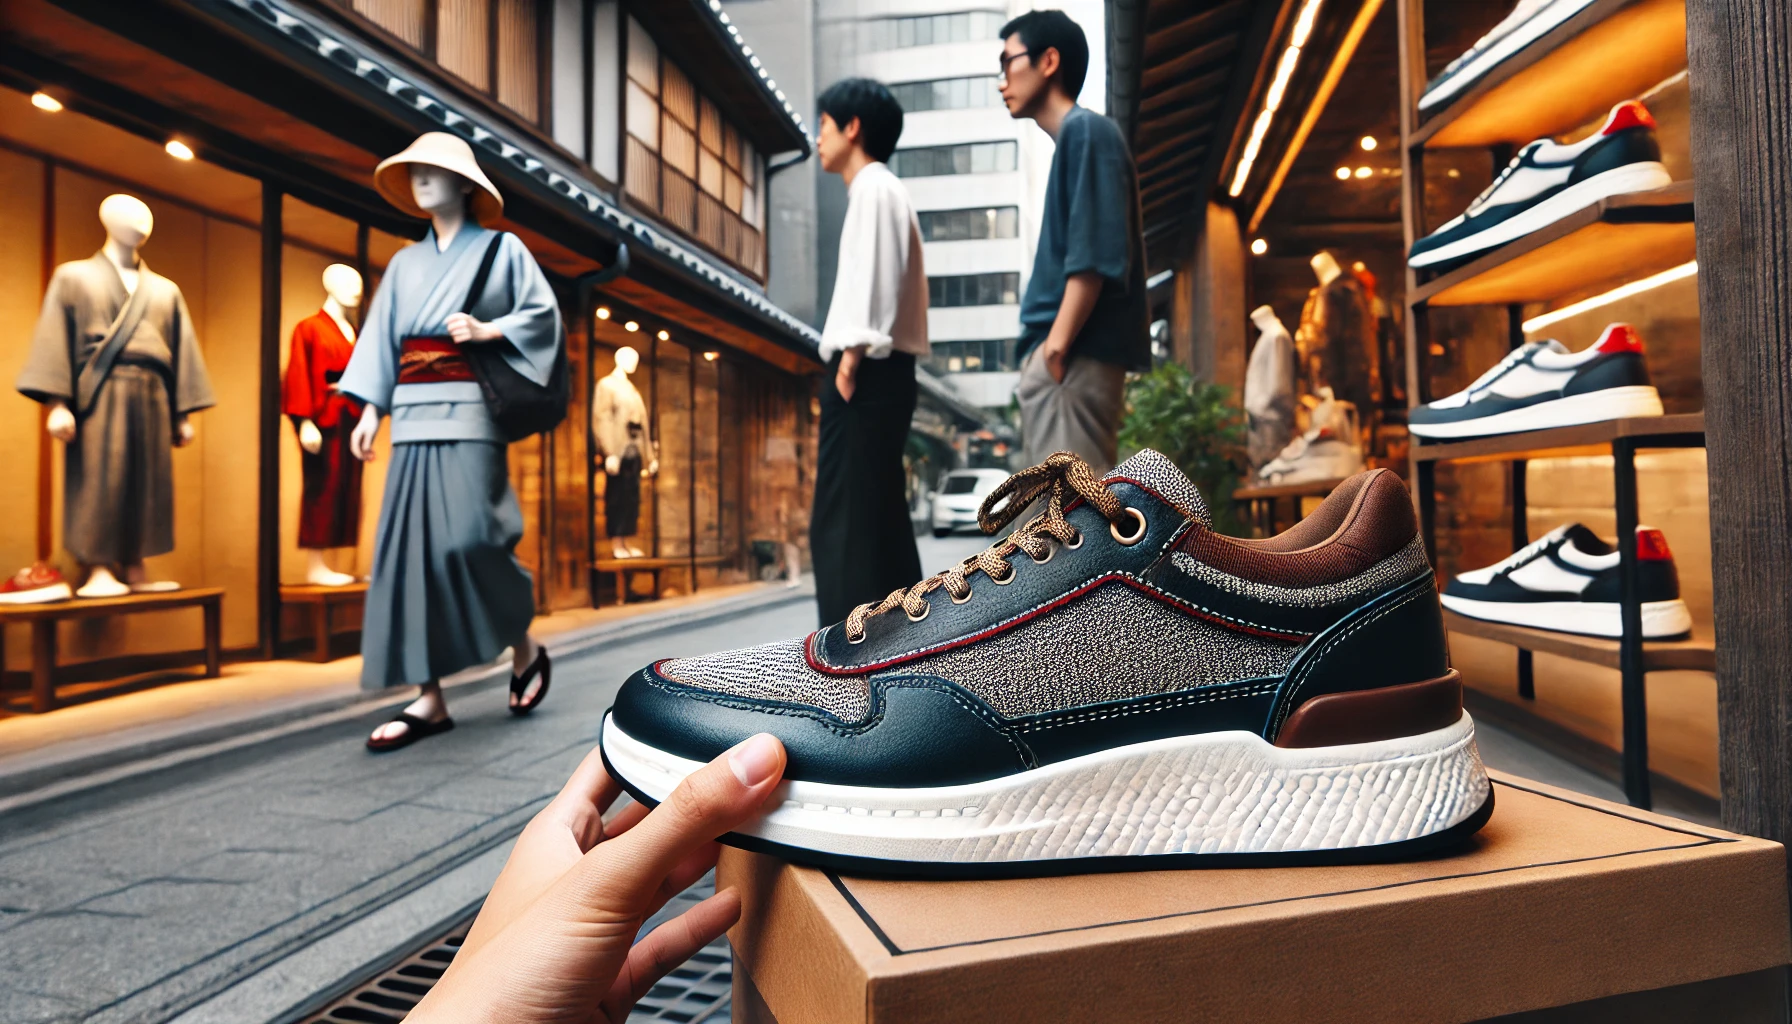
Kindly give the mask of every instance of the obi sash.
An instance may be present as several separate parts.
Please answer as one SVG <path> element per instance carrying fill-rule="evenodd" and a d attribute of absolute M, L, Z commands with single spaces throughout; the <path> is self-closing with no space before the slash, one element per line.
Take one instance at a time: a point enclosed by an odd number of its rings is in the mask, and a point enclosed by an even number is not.
<path fill-rule="evenodd" d="M 476 380 L 472 367 L 459 345 L 445 336 L 412 336 L 402 340 L 397 383 L 401 385 L 472 381 Z"/>

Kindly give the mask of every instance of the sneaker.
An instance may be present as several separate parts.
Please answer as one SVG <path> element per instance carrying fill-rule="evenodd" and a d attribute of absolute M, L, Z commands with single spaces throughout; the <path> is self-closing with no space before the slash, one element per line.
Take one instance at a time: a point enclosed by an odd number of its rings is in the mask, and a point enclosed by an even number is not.
<path fill-rule="evenodd" d="M 1593 0 L 1521 0 L 1511 13 L 1469 49 L 1445 67 L 1438 77 L 1429 83 L 1418 104 L 1421 113 L 1429 113 L 1457 97 L 1499 65 L 1591 4 Z"/>
<path fill-rule="evenodd" d="M 1457 576 L 1446 587 L 1441 600 L 1446 608 L 1471 618 L 1566 633 L 1613 638 L 1622 637 L 1619 550 L 1579 523 L 1561 526 L 1501 562 Z M 1636 536 L 1643 633 L 1645 639 L 1674 639 L 1689 635 L 1692 624 L 1689 611 L 1680 597 L 1677 572 L 1665 538 L 1659 530 L 1639 526 Z"/>
<path fill-rule="evenodd" d="M 1631 417 L 1663 415 L 1659 391 L 1651 384 L 1639 334 L 1628 323 L 1609 324 L 1593 346 L 1575 353 L 1553 339 L 1529 343 L 1513 351 L 1463 391 L 1409 411 L 1409 433 L 1424 440 L 1450 440 L 1530 431 Z"/>
<path fill-rule="evenodd" d="M 1415 269 L 1442 270 L 1465 263 L 1481 254 L 1543 228 L 1608 196 L 1664 187 L 1673 181 L 1662 161 L 1653 118 L 1639 101 L 1626 101 L 1614 107 L 1601 131 L 1579 142 L 1565 145 L 1544 138 L 1527 144 L 1486 190 L 1471 203 L 1467 210 L 1412 246 L 1408 263 Z"/>
<path fill-rule="evenodd" d="M 602 754 L 613 777 L 648 805 L 664 799 L 687 774 L 756 732 L 776 734 L 789 752 L 785 785 L 766 813 L 724 841 L 801 862 L 857 871 L 938 877 L 981 877 L 1201 865 L 1286 864 L 1394 859 L 1440 849 L 1477 830 L 1491 811 L 1491 792 L 1448 653 L 1435 586 L 1405 486 L 1386 470 L 1349 479 L 1300 524 L 1269 541 L 1242 541 L 1216 534 L 1199 493 L 1165 457 L 1147 449 L 1100 479 L 1066 451 L 1009 478 L 984 501 L 982 527 L 993 535 L 1038 500 L 1046 510 L 985 552 L 807 636 L 722 654 L 657 662 L 626 680 L 601 729 Z"/>
<path fill-rule="evenodd" d="M 56 602 L 70 599 L 73 595 L 72 589 L 58 570 L 42 562 L 38 562 L 29 567 L 23 568 L 0 584 L 0 604 L 11 605 Z"/>
<path fill-rule="evenodd" d="M 1336 400 L 1330 388 L 1319 388 L 1320 402 L 1311 415 L 1309 430 L 1286 446 L 1276 458 L 1262 467 L 1257 474 L 1262 486 L 1282 486 L 1328 480 L 1339 480 L 1363 471 L 1363 456 L 1358 442 L 1359 432 L 1356 409 L 1353 403 Z"/>

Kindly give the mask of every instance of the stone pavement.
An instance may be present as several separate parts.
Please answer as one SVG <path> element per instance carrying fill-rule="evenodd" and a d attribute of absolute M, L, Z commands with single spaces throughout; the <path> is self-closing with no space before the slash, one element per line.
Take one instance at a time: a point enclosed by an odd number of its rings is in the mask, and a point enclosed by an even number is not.
<path fill-rule="evenodd" d="M 0 815 L 0 1023 L 165 1021 L 418 890 L 437 876 L 480 860 L 490 864 L 595 743 L 602 714 L 625 674 L 658 657 L 693 654 L 782 638 L 814 627 L 814 604 L 799 601 L 667 634 L 622 640 L 561 660 L 549 700 L 533 717 L 513 720 L 504 707 L 502 679 L 461 687 L 451 697 L 456 730 L 394 754 L 371 756 L 361 746 L 366 733 L 390 711 L 383 709 L 190 761 Z"/>

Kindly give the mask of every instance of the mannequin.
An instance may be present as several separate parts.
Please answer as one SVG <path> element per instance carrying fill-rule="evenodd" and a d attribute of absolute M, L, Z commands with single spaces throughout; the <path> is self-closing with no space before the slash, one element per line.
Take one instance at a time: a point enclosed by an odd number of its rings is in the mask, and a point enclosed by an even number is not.
<path fill-rule="evenodd" d="M 192 414 L 216 404 L 190 315 L 179 287 L 152 271 L 138 255 L 154 228 L 153 214 L 140 199 L 116 193 L 103 200 L 98 214 L 108 240 L 94 257 L 60 265 L 53 274 L 17 390 L 49 407 L 45 429 L 65 446 L 64 546 L 89 572 L 76 596 L 93 598 L 178 589 L 177 582 L 148 580 L 143 560 L 173 550 L 172 447 L 188 445 L 196 437 Z"/>
<path fill-rule="evenodd" d="M 614 558 L 641 557 L 644 551 L 626 541 L 638 533 L 641 478 L 655 476 L 659 467 L 649 432 L 648 418 L 644 400 L 629 378 L 639 366 L 639 355 L 633 348 L 624 346 L 615 353 L 615 368 L 595 385 L 592 406 L 592 430 L 608 476 L 605 494 L 605 520 Z"/>
<path fill-rule="evenodd" d="M 1249 315 L 1261 333 L 1250 353 L 1245 380 L 1243 405 L 1247 416 L 1247 456 L 1252 467 L 1260 467 L 1276 457 L 1295 432 L 1295 405 L 1296 355 L 1294 341 L 1271 307 L 1263 304 Z"/>
<path fill-rule="evenodd" d="M 430 222 L 429 233 L 391 258 L 361 326 L 361 334 L 339 384 L 342 393 L 366 404 L 349 438 L 352 455 L 370 461 L 382 418 L 390 414 L 392 446 L 364 612 L 362 685 L 366 690 L 417 684 L 419 697 L 367 739 L 369 749 L 388 752 L 452 728 L 440 678 L 510 653 L 510 709 L 516 716 L 532 712 L 548 694 L 551 666 L 547 650 L 528 632 L 535 610 L 533 580 L 514 554 L 523 533 L 523 516 L 509 481 L 506 441 L 485 402 L 464 346 L 491 345 L 512 370 L 545 385 L 562 351 L 564 336 L 553 290 L 531 253 L 517 236 L 488 227 L 502 217 L 503 201 L 463 137 L 432 131 L 375 167 L 375 187 L 397 209 Z M 489 253 L 489 276 L 475 293 L 475 278 Z"/>
<path fill-rule="evenodd" d="M 331 264 L 321 275 L 326 295 L 321 311 L 295 324 L 284 386 L 283 411 L 293 419 L 302 451 L 303 486 L 297 544 L 308 554 L 307 582 L 317 585 L 337 587 L 355 582 L 355 576 L 333 570 L 325 562 L 326 549 L 351 548 L 357 544 L 361 509 L 361 463 L 349 450 L 352 427 L 362 412 L 361 403 L 342 394 L 337 384 L 350 361 L 356 334 L 347 312 L 359 306 L 363 288 L 361 274 L 345 264 Z"/>
<path fill-rule="evenodd" d="M 1372 418 L 1381 403 L 1380 354 L 1374 319 L 1363 284 L 1355 275 L 1344 272 L 1336 257 L 1323 250 L 1310 259 L 1319 285 L 1309 293 L 1294 340 L 1298 351 L 1301 389 L 1305 394 L 1318 394 L 1321 388 L 1331 388 L 1339 401 L 1346 402 Z"/>

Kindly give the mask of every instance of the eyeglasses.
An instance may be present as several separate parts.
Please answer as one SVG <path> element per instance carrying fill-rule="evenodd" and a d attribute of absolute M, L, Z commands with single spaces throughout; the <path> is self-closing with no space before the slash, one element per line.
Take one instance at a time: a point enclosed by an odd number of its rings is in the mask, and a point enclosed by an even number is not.
<path fill-rule="evenodd" d="M 1030 58 L 1034 52 L 1030 50 L 1025 50 L 1012 54 L 1005 54 L 999 57 L 999 77 L 1003 78 L 1007 77 L 1010 63 L 1014 60 L 1024 57 Z"/>

